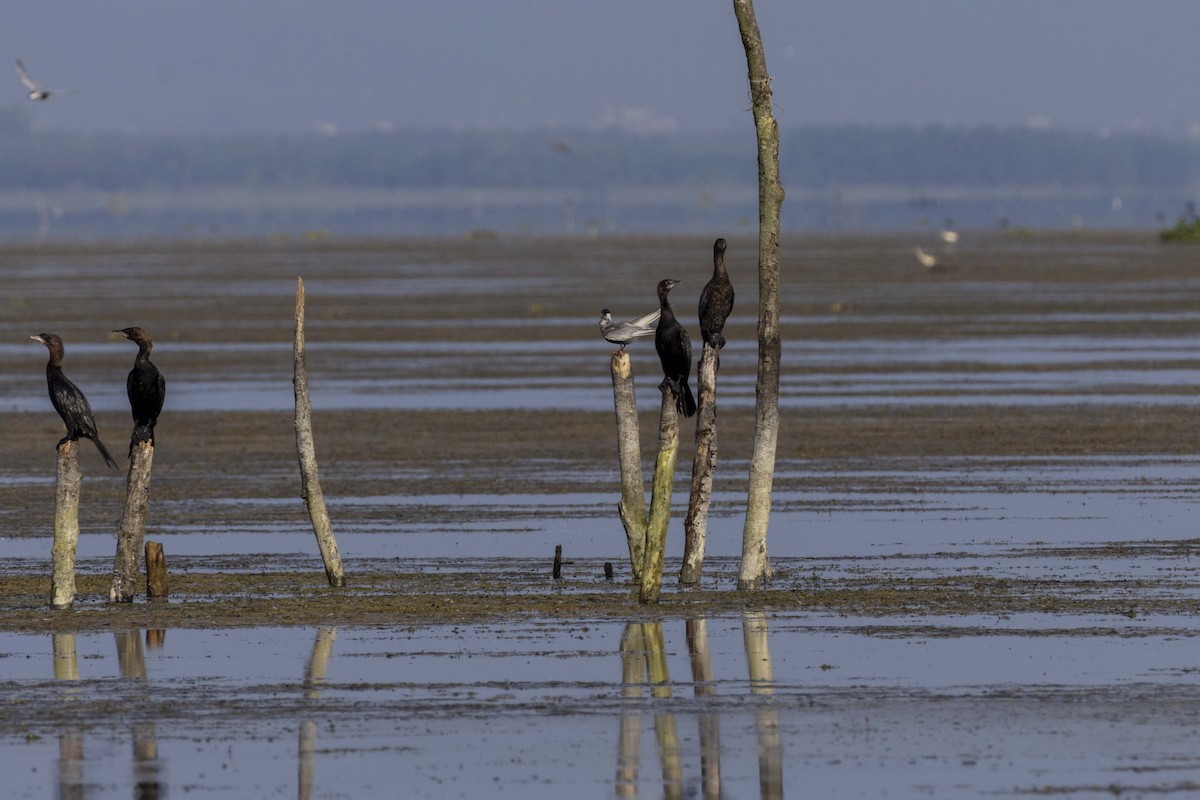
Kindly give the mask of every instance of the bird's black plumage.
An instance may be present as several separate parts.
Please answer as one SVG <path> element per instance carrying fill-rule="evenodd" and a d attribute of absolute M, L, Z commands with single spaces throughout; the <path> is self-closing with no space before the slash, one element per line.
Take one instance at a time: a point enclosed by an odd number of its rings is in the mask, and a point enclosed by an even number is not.
<path fill-rule="evenodd" d="M 127 393 L 134 422 L 134 427 L 130 443 L 130 453 L 138 442 L 154 443 L 154 430 L 165 399 L 166 385 L 164 376 L 150 360 L 153 343 L 150 334 L 139 326 L 112 331 L 123 336 L 138 345 L 139 349 L 134 365 L 127 378 Z"/>
<path fill-rule="evenodd" d="M 661 313 L 655 337 L 655 343 L 665 377 L 660 387 L 669 387 L 675 394 L 678 410 L 686 417 L 692 417 L 696 411 L 696 403 L 688 382 L 691 363 L 691 346 L 687 332 L 674 315 L 668 297 L 670 290 L 680 282 L 664 278 L 657 287 Z"/>
<path fill-rule="evenodd" d="M 58 446 L 68 441 L 75 441 L 82 437 L 93 441 L 108 466 L 117 468 L 117 464 L 100 439 L 92 411 L 86 397 L 62 372 L 64 350 L 61 338 L 53 333 L 42 333 L 29 338 L 43 343 L 49 349 L 49 359 L 46 370 L 50 400 L 67 428 L 67 434 L 59 441 Z"/>
<path fill-rule="evenodd" d="M 734 290 L 725 268 L 724 259 L 726 248 L 726 241 L 721 237 L 714 242 L 713 257 L 714 267 L 712 276 L 701 293 L 699 303 L 699 321 L 703 342 L 712 344 L 719 349 L 725 345 L 725 339 L 722 331 L 725 323 L 732 310 L 734 303 Z"/>

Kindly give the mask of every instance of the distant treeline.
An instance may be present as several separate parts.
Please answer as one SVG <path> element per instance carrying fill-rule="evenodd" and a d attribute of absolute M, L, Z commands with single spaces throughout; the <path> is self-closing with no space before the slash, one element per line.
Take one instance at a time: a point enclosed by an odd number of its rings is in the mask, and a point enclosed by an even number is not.
<path fill-rule="evenodd" d="M 557 188 L 592 191 L 620 187 L 754 184 L 756 174 L 754 133 L 748 117 L 745 131 L 714 134 L 685 132 L 642 136 L 615 130 L 454 131 L 450 130 L 346 133 L 333 135 L 150 136 L 118 133 L 90 135 L 35 130 L 25 114 L 0 109 L 0 190 L 87 188 L 111 191 L 229 186 L 318 188 L 324 186 L 394 188 L 474 187 Z M 820 190 L 848 186 L 1027 186 L 1185 189 L 1200 179 L 1200 142 L 1124 134 L 1114 136 L 1047 130 L 927 127 L 923 128 L 842 126 L 784 130 L 781 135 L 781 163 L 786 187 Z"/>

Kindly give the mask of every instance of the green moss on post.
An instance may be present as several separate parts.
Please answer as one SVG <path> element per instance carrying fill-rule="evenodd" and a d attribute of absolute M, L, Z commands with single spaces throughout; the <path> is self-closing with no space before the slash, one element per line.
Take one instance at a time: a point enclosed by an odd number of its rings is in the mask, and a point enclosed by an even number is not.
<path fill-rule="evenodd" d="M 647 604 L 658 602 L 661 586 L 666 535 L 670 520 L 674 477 L 678 444 L 678 416 L 675 393 L 668 388 L 663 392 L 658 449 L 654 474 L 651 504 L 647 527 L 645 556 L 641 578 L 640 601 Z"/>

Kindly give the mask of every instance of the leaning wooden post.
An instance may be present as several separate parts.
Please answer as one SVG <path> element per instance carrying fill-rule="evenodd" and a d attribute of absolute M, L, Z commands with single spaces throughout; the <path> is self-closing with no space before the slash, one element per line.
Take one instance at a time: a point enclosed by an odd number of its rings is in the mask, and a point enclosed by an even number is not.
<path fill-rule="evenodd" d="M 137 581 L 141 570 L 154 448 L 150 441 L 135 442 L 131 450 L 130 463 L 127 479 L 127 496 L 117 539 L 117 548 L 109 596 L 109 603 L 131 602 L 137 590 Z"/>
<path fill-rule="evenodd" d="M 341 587 L 346 584 L 342 563 L 319 481 L 311 421 L 311 406 L 308 394 L 307 373 L 304 346 L 304 291 L 302 279 L 298 278 L 297 298 L 295 316 L 294 361 L 295 419 L 296 441 L 302 481 L 302 492 L 322 556 L 329 585 L 333 587 Z"/>
<path fill-rule="evenodd" d="M 719 357 L 719 349 L 711 343 L 705 343 L 697 372 L 698 388 L 698 407 L 695 450 L 688 510 L 684 526 L 685 532 L 684 555 L 679 580 L 682 584 L 694 585 L 700 582 L 705 547 L 708 513 L 711 496 L 713 477 L 717 456 L 716 429 L 716 368 Z"/>
<path fill-rule="evenodd" d="M 664 386 L 660 423 L 658 451 L 654 473 L 651 506 L 648 518 L 644 561 L 641 579 L 640 599 L 642 603 L 657 603 L 660 593 L 664 559 L 665 540 L 670 520 L 673 483 L 678 445 L 678 417 L 676 394 L 668 387 Z"/>
<path fill-rule="evenodd" d="M 66 440 L 57 449 L 56 488 L 54 534 L 52 549 L 52 589 L 51 606 L 56 609 L 70 608 L 73 604 L 76 592 L 75 571 L 77 543 L 79 535 L 78 512 L 81 478 L 79 467 L 77 440 Z"/>
<path fill-rule="evenodd" d="M 618 449 L 621 483 L 621 499 L 618 505 L 618 513 L 626 532 L 634 583 L 640 583 L 645 555 L 647 520 L 644 483 L 641 459 L 640 433 L 630 355 L 622 350 L 611 356 L 611 369 L 618 436 Z"/>

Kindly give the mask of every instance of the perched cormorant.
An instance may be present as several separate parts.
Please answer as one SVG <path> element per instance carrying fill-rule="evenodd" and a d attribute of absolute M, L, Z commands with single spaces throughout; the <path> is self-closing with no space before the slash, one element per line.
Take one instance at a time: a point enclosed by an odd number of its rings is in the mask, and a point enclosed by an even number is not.
<path fill-rule="evenodd" d="M 652 312 L 633 319 L 621 322 L 614 322 L 608 308 L 601 310 L 600 324 L 600 330 L 604 338 L 609 342 L 620 345 L 618 352 L 622 352 L 627 344 L 634 339 L 650 335 L 655 332 L 655 326 L 661 314 L 661 310 L 657 309 Z"/>
<path fill-rule="evenodd" d="M 722 333 L 723 327 L 733 307 L 735 294 L 724 265 L 726 242 L 723 238 L 719 238 L 714 243 L 713 256 L 714 266 L 713 275 L 702 291 L 699 301 L 699 321 L 703 342 L 712 344 L 719 349 L 724 347 L 725 339 Z"/>
<path fill-rule="evenodd" d="M 99 438 L 92 411 L 87 400 L 80 390 L 62 373 L 62 363 L 64 352 L 61 337 L 51 333 L 43 333 L 29 338 L 42 343 L 49 349 L 49 359 L 46 369 L 48 389 L 51 402 L 66 426 L 67 434 L 58 443 L 58 447 L 68 441 L 75 441 L 82 437 L 92 440 L 108 465 L 117 469 L 117 464 Z"/>
<path fill-rule="evenodd" d="M 166 389 L 165 378 L 149 358 L 153 345 L 150 334 L 141 327 L 130 327 L 113 331 L 136 343 L 139 349 L 134 365 L 127 378 L 127 392 L 134 422 L 134 427 L 130 443 L 130 454 L 136 443 L 145 441 L 154 444 L 154 429 L 164 402 Z"/>
<path fill-rule="evenodd" d="M 663 279 L 657 286 L 661 315 L 656 331 L 655 343 L 665 377 L 660 387 L 669 386 L 676 396 L 678 410 L 686 417 L 692 417 L 696 411 L 696 403 L 688 383 L 691 363 L 691 344 L 686 330 L 677 320 L 668 299 L 669 291 L 681 282 L 671 279 Z"/>

